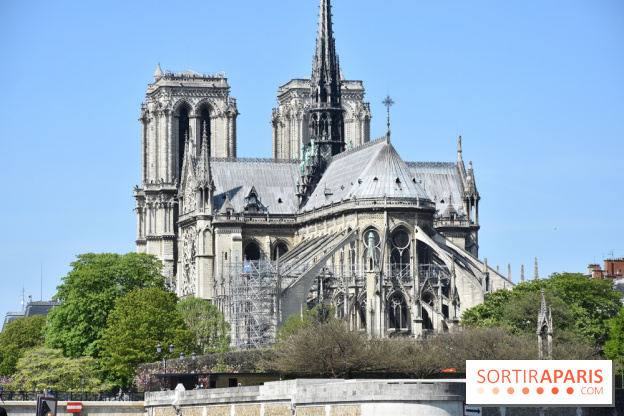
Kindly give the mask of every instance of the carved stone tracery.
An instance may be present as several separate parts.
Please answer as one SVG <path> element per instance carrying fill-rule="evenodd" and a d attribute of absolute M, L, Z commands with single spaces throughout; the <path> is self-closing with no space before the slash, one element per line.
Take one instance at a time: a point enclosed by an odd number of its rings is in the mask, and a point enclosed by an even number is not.
<path fill-rule="evenodd" d="M 183 296 L 192 295 L 196 294 L 197 280 L 196 260 L 197 244 L 197 237 L 195 231 L 192 229 L 185 229 L 183 233 L 182 268 L 182 283 L 181 288 Z"/>

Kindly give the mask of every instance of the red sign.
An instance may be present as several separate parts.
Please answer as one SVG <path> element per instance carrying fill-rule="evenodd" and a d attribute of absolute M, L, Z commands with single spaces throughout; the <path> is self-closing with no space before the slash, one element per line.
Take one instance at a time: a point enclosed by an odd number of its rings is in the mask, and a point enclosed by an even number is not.
<path fill-rule="evenodd" d="M 67 402 L 67 412 L 70 413 L 80 413 L 82 410 L 82 403 L 80 402 Z"/>

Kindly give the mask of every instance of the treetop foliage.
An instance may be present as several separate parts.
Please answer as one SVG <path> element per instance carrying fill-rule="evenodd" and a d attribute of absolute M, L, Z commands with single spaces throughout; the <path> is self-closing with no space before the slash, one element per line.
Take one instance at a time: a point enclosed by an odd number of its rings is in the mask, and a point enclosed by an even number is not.
<path fill-rule="evenodd" d="M 607 358 L 615 361 L 621 364 L 624 357 L 624 308 L 621 308 L 617 316 L 610 321 L 610 330 L 609 335 L 610 339 L 606 343 L 604 349 L 604 353 Z M 619 370 L 624 372 L 624 369 Z"/>
<path fill-rule="evenodd" d="M 102 369 L 109 375 L 111 380 L 120 385 L 128 385 L 133 377 L 135 370 L 140 363 L 156 361 L 160 359 L 156 349 L 157 344 L 161 343 L 165 354 L 169 355 L 168 348 L 169 344 L 173 343 L 175 347 L 174 355 L 179 355 L 180 351 L 188 355 L 193 352 L 197 342 L 193 333 L 187 329 L 181 314 L 176 309 L 177 295 L 158 288 L 152 287 L 133 290 L 125 296 L 117 299 L 114 310 L 109 314 L 107 327 L 103 333 L 101 344 L 101 359 Z"/>
<path fill-rule="evenodd" d="M 487 295 L 485 302 L 464 312 L 462 319 L 462 325 L 476 327 L 490 327 L 501 326 L 515 334 L 523 334 L 534 333 L 537 327 L 537 316 L 541 302 L 541 292 L 543 288 L 546 301 L 552 312 L 555 337 L 564 334 L 579 336 L 597 345 L 603 345 L 608 337 L 608 321 L 616 316 L 621 307 L 621 293 L 613 288 L 612 282 L 608 280 L 592 279 L 580 273 L 554 273 L 550 278 L 518 284 L 512 291 L 503 289 Z"/>
<path fill-rule="evenodd" d="M 57 287 L 57 294 L 53 297 L 60 302 L 60 306 L 53 308 L 48 315 L 49 326 L 46 330 L 46 346 L 62 349 L 64 355 L 71 357 L 90 356 L 98 358 L 100 349 L 99 342 L 106 327 L 109 313 L 113 309 L 116 299 L 137 288 L 149 287 L 164 288 L 164 279 L 162 275 L 162 264 L 152 255 L 133 253 L 124 254 L 106 253 L 98 254 L 89 253 L 76 256 L 77 260 L 71 264 L 72 270 L 62 279 L 63 283 Z"/>
<path fill-rule="evenodd" d="M 8 376 L 15 372 L 17 363 L 27 350 L 44 343 L 44 335 L 43 330 L 46 321 L 46 317 L 42 315 L 35 315 L 30 317 L 17 319 L 17 320 L 7 323 L 4 329 L 0 334 L 0 375 Z"/>
<path fill-rule="evenodd" d="M 85 391 L 94 392 L 100 389 L 110 387 L 102 384 L 97 376 L 97 372 L 93 370 L 95 361 L 92 357 L 82 357 L 74 359 L 65 357 L 60 349 L 51 349 L 40 346 L 29 350 L 19 360 L 13 382 L 7 388 L 14 391 L 39 391 L 48 388 L 59 391 L 74 392 L 82 391 L 82 378 L 85 378 Z"/>
<path fill-rule="evenodd" d="M 186 325 L 194 334 L 197 340 L 198 346 L 197 354 L 207 354 L 228 351 L 231 340 L 229 334 L 230 326 L 225 320 L 225 318 L 218 308 L 209 301 L 191 296 L 189 296 L 178 302 L 176 308 L 183 318 Z"/>

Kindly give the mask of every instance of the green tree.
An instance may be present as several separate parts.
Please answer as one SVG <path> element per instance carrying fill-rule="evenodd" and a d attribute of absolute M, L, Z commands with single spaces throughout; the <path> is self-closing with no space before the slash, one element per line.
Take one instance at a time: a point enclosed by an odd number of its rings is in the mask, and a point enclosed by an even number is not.
<path fill-rule="evenodd" d="M 44 344 L 44 339 L 43 330 L 46 320 L 45 316 L 41 315 L 36 315 L 31 317 L 18 319 L 8 323 L 0 334 L 0 375 L 7 376 L 15 372 L 18 361 L 28 349 Z"/>
<path fill-rule="evenodd" d="M 164 288 L 164 280 L 161 273 L 162 265 L 154 256 L 144 254 L 130 253 L 123 255 L 107 253 L 101 254 L 88 253 L 77 256 L 77 260 L 71 264 L 72 268 L 61 285 L 57 287 L 58 293 L 53 297 L 60 302 L 60 306 L 53 308 L 48 315 L 49 325 L 46 330 L 46 347 L 62 349 L 64 355 L 71 357 L 88 356 L 99 357 L 100 346 L 99 342 L 106 327 L 109 312 L 113 309 L 115 300 L 136 288 L 149 287 Z"/>
<path fill-rule="evenodd" d="M 624 357 L 624 308 L 622 308 L 616 317 L 610 321 L 610 326 L 609 339 L 606 343 L 604 349 L 604 353 L 607 358 L 615 361 L 621 364 L 621 361 Z M 624 372 L 624 369 L 620 370 Z"/>
<path fill-rule="evenodd" d="M 222 313 L 209 301 L 191 296 L 189 296 L 179 301 L 176 307 L 182 316 L 188 328 L 194 333 L 201 350 L 196 352 L 206 354 L 228 351 L 231 340 L 229 334 L 230 326 L 226 321 Z"/>
<path fill-rule="evenodd" d="M 180 352 L 191 353 L 197 342 L 193 333 L 187 329 L 182 316 L 176 309 L 177 295 L 158 288 L 136 289 L 117 300 L 115 307 L 108 317 L 108 326 L 102 336 L 101 362 L 102 368 L 108 375 L 110 380 L 117 385 L 126 386 L 130 383 L 137 367 L 140 363 L 158 361 L 159 357 L 156 350 L 156 346 L 159 342 L 166 350 L 169 343 L 174 343 L 176 354 Z"/>
<path fill-rule="evenodd" d="M 617 314 L 621 307 L 620 299 L 622 294 L 614 290 L 610 281 L 590 278 L 581 274 L 567 273 L 555 273 L 547 279 L 519 284 L 512 290 L 500 290 L 488 295 L 485 302 L 465 311 L 462 317 L 463 326 L 484 327 L 503 327 L 515 334 L 529 334 L 536 330 L 537 316 L 541 301 L 541 290 L 544 290 L 547 303 L 552 311 L 555 337 L 562 336 L 566 338 L 578 336 L 595 345 L 603 345 L 608 335 L 608 321 Z"/>
<path fill-rule="evenodd" d="M 65 357 L 60 349 L 51 349 L 40 346 L 27 351 L 23 357 L 19 359 L 13 383 L 8 387 L 14 390 L 34 391 L 49 388 L 59 391 L 77 392 L 82 390 L 82 378 L 85 378 L 85 392 L 94 392 L 103 387 L 108 387 L 102 385 L 94 368 L 95 360 L 90 357 L 84 357 L 73 359 Z"/>

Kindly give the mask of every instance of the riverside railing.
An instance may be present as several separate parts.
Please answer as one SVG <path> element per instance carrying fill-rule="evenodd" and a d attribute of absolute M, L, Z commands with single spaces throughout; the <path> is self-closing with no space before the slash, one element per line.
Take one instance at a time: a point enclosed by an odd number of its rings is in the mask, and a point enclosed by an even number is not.
<path fill-rule="evenodd" d="M 2 394 L 2 401 L 36 401 L 38 396 L 53 397 L 60 401 L 144 401 L 144 392 L 123 392 L 120 396 L 119 392 L 99 392 L 95 393 L 87 392 L 62 392 L 52 391 L 52 394 L 45 394 L 32 392 L 18 391 L 4 391 Z"/>

